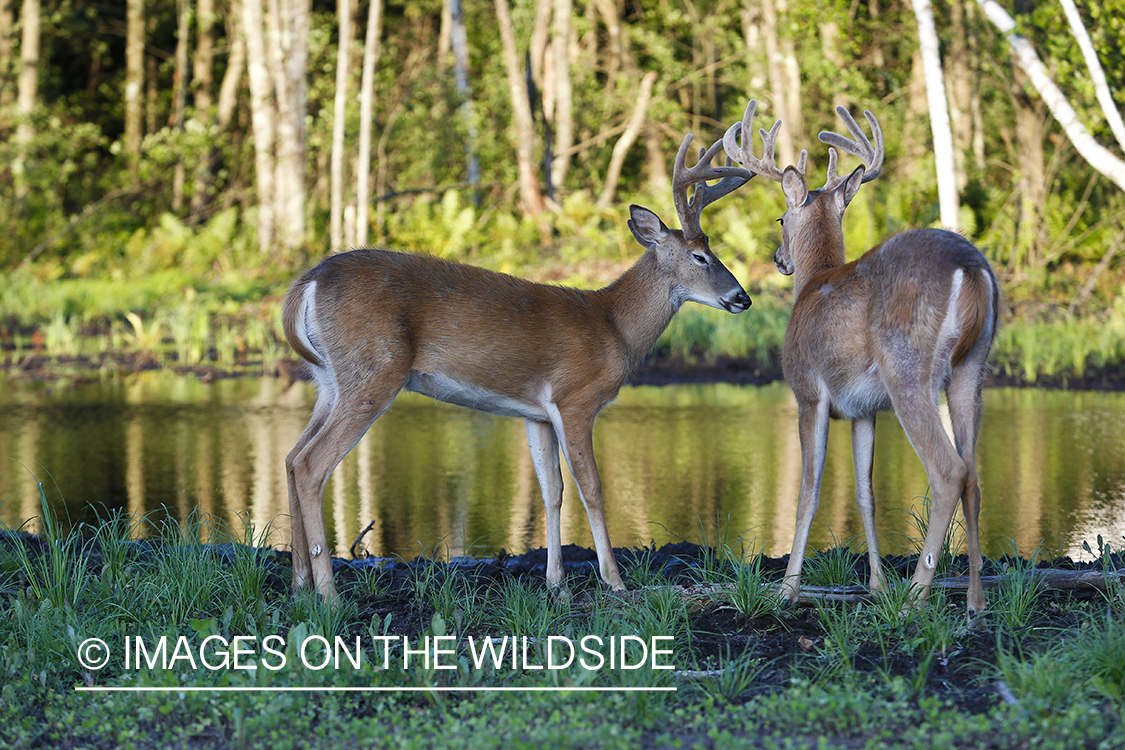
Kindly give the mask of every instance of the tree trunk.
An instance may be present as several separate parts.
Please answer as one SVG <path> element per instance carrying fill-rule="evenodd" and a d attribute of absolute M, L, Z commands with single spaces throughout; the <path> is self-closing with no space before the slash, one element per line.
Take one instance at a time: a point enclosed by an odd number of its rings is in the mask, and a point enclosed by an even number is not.
<path fill-rule="evenodd" d="M 536 9 L 536 14 L 529 46 L 529 53 L 532 78 L 534 82 L 541 90 L 545 88 L 544 79 L 546 53 L 550 37 L 552 13 L 554 0 L 537 0 Z M 544 113 L 549 121 L 551 118 L 549 113 Z"/>
<path fill-rule="evenodd" d="M 193 89 L 194 117 L 205 129 L 210 128 L 213 118 L 213 99 L 212 94 L 214 55 L 214 36 L 215 14 L 213 0 L 197 0 L 197 45 L 193 68 Z M 194 224 L 205 207 L 210 181 L 211 146 L 206 144 L 202 150 L 196 172 L 191 202 L 190 221 Z"/>
<path fill-rule="evenodd" d="M 537 142 L 525 78 L 519 64 L 518 53 L 507 4 L 508 0 L 495 0 L 500 35 L 502 40 L 515 128 L 516 127 L 518 183 L 524 211 L 537 218 L 544 212 L 544 202 L 538 186 L 535 157 Z"/>
<path fill-rule="evenodd" d="M 277 103 L 276 182 L 274 197 L 278 238 L 286 248 L 295 248 L 304 242 L 307 192 L 305 179 L 308 39 L 311 0 L 272 0 L 268 19 L 270 48 L 273 65 L 275 94 Z"/>
<path fill-rule="evenodd" d="M 476 187 L 480 182 L 480 169 L 476 146 L 478 136 L 473 102 L 469 87 L 468 77 L 469 57 L 467 35 L 463 19 L 463 10 L 460 0 L 450 0 L 452 15 L 451 44 L 454 57 L 455 84 L 460 101 L 459 108 L 466 130 L 466 180 L 472 188 L 471 199 L 473 206 L 479 206 L 480 197 Z"/>
<path fill-rule="evenodd" d="M 145 73 L 144 77 L 145 95 L 144 101 L 145 121 L 145 133 L 150 134 L 157 132 L 159 115 L 158 109 L 159 105 L 159 68 L 157 59 L 155 55 L 143 55 Z M 155 18 L 150 16 L 145 24 L 149 39 L 155 35 L 157 23 Z"/>
<path fill-rule="evenodd" d="M 330 230 L 330 241 L 332 249 L 337 251 L 343 249 L 343 228 L 342 224 L 344 196 L 344 146 L 347 104 L 347 81 L 349 73 L 351 27 L 350 0 L 338 0 L 339 34 L 336 77 L 331 165 Z"/>
<path fill-rule="evenodd" d="M 269 73 L 263 21 L 262 0 L 241 0 L 249 86 L 251 95 L 251 117 L 254 140 L 258 205 L 258 232 L 259 250 L 264 254 L 270 251 L 273 244 L 275 228 L 274 215 L 274 151 L 276 110 L 273 98 L 273 89 Z"/>
<path fill-rule="evenodd" d="M 241 0 L 231 0 L 230 12 L 226 19 L 229 55 L 225 72 L 220 87 L 216 115 L 217 124 L 220 132 L 227 129 L 238 101 L 238 94 L 245 65 L 246 48 L 241 19 L 242 11 Z"/>
<path fill-rule="evenodd" d="M 1018 272 L 1024 263 L 1031 268 L 1038 268 L 1042 263 L 1042 251 L 1046 244 L 1043 223 L 1044 208 L 1047 196 L 1045 158 L 1043 145 L 1045 136 L 1041 105 L 1025 94 L 1023 87 L 1027 79 L 1017 68 L 1012 91 L 1013 107 L 1015 114 L 1017 160 L 1016 169 L 1019 193 L 1019 207 L 1014 250 L 1009 260 L 1009 269 Z"/>
<path fill-rule="evenodd" d="M 20 19 L 22 25 L 21 48 L 21 65 L 18 86 L 17 101 L 18 125 L 16 135 L 16 154 L 12 169 L 16 198 L 22 198 L 27 195 L 28 187 L 25 172 L 27 151 L 35 134 L 31 118 L 37 103 L 38 91 L 38 76 L 40 37 L 40 9 L 39 0 L 23 0 Z"/>
<path fill-rule="evenodd" d="M 603 190 L 597 202 L 598 207 L 607 208 L 613 201 L 618 181 L 625 157 L 644 123 L 653 88 L 657 75 L 656 71 L 651 71 L 645 75 L 641 83 L 638 101 L 625 131 L 615 145 L 611 157 Z"/>
<path fill-rule="evenodd" d="M 917 21 L 931 127 L 939 198 L 940 220 L 944 226 L 956 230 L 960 228 L 959 208 L 953 142 L 945 91 L 938 39 L 930 0 L 911 0 Z"/>
<path fill-rule="evenodd" d="M 0 0 L 0 119 L 0 128 L 6 131 L 7 127 L 6 116 L 1 112 L 13 103 L 14 79 L 13 37 L 14 19 L 12 7 L 12 0 Z"/>
<path fill-rule="evenodd" d="M 563 190 L 570 161 L 569 151 L 573 143 L 572 87 L 569 54 L 572 30 L 571 17 L 573 13 L 572 0 L 554 0 L 553 48 L 555 95 L 555 157 L 552 164 L 552 176 L 551 183 L 559 190 Z"/>
<path fill-rule="evenodd" d="M 444 71 L 451 53 L 452 37 L 452 17 L 451 0 L 443 0 L 439 34 L 438 49 L 438 59 L 439 69 Z"/>
<path fill-rule="evenodd" d="M 950 4 L 952 33 L 948 57 L 944 60 L 947 76 L 947 94 L 956 168 L 956 186 L 958 190 L 964 189 L 968 181 L 966 158 L 972 147 L 973 127 L 970 111 L 973 93 L 973 76 L 970 69 L 970 57 L 968 47 L 969 34 L 965 16 L 965 0 L 952 0 Z"/>
<path fill-rule="evenodd" d="M 795 139 L 803 134 L 803 115 L 801 103 L 802 87 L 800 77 L 800 69 L 793 36 L 787 32 L 783 32 L 778 35 L 784 75 L 785 109 L 785 123 L 782 129 L 788 129 L 791 137 Z M 786 4 L 782 0 L 777 3 L 779 14 L 779 21 L 785 20 L 788 14 Z M 797 151 L 794 143 L 793 150 Z"/>
<path fill-rule="evenodd" d="M 778 15 L 775 0 L 762 0 L 762 28 L 767 60 L 768 87 L 773 119 L 781 119 L 783 123 L 777 141 L 777 151 L 783 165 L 791 165 L 796 163 L 796 151 L 794 143 L 794 137 L 796 122 L 790 120 L 788 113 L 787 99 L 785 91 L 787 79 L 784 59 L 782 54 L 778 30 Z"/>
<path fill-rule="evenodd" d="M 145 69 L 145 43 L 144 0 L 128 0 L 126 11 L 126 70 L 123 149 L 128 163 L 130 174 L 134 182 L 139 181 L 139 162 L 141 151 Z"/>
<path fill-rule="evenodd" d="M 359 246 L 366 246 L 368 241 L 368 221 L 370 198 L 371 138 L 375 66 L 378 59 L 383 0 L 370 0 L 369 15 L 365 38 L 362 79 L 361 84 L 359 148 L 357 171 L 357 196 L 356 241 Z M 459 2 L 459 0 L 449 0 L 449 2 Z"/>
<path fill-rule="evenodd" d="M 189 0 L 177 0 L 177 41 L 174 58 L 175 62 L 173 81 L 173 110 L 169 124 L 178 132 L 183 131 L 186 101 L 189 24 L 190 18 L 190 7 Z M 183 195 L 185 176 L 184 164 L 182 160 L 177 160 L 174 170 L 172 208 L 173 212 L 180 212 L 183 206 Z"/>

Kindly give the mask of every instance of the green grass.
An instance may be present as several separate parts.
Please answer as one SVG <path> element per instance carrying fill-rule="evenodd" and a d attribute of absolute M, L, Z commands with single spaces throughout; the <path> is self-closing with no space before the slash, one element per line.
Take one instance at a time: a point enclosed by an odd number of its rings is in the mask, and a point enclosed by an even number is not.
<path fill-rule="evenodd" d="M 633 601 L 604 593 L 593 579 L 571 578 L 572 602 L 562 602 L 539 581 L 504 577 L 491 588 L 432 558 L 419 563 L 405 586 L 412 609 L 393 617 L 378 604 L 394 596 L 390 573 L 372 568 L 341 586 L 342 602 L 333 608 L 313 595 L 290 595 L 287 565 L 253 547 L 264 537 L 240 517 L 227 523 L 207 515 L 160 523 L 152 544 L 124 540 L 143 521 L 118 514 L 65 534 L 45 510 L 42 547 L 31 547 L 10 534 L 0 538 L 0 745 L 16 748 L 37 746 L 114 747 L 431 747 L 454 735 L 460 747 L 938 747 L 1021 746 L 1069 748 L 1121 746 L 1125 739 L 1125 633 L 1119 601 L 1112 596 L 1087 601 L 1029 598 L 1018 621 L 1003 589 L 994 603 L 990 634 L 966 631 L 963 605 L 938 588 L 925 605 L 905 618 L 895 618 L 905 600 L 898 585 L 861 607 L 821 606 L 810 615 L 776 608 L 759 555 L 744 559 L 727 548 L 721 554 L 731 606 L 740 618 L 724 628 L 725 647 L 708 646 L 716 634 L 699 629 L 699 611 L 673 586 L 650 588 Z M 463 639 L 488 635 L 526 634 L 530 663 L 543 663 L 548 637 L 668 637 L 676 670 L 571 668 L 560 670 L 473 669 Z M 267 669 L 265 657 L 254 659 L 257 669 L 219 670 L 181 663 L 172 669 L 125 667 L 119 644 L 134 635 L 191 642 L 244 635 L 284 639 L 285 667 Z M 301 665 L 296 643 L 335 636 L 364 642 L 362 667 L 315 670 Z M 83 684 L 125 687 L 385 687 L 389 693 L 75 692 Z M 462 644 L 445 671 L 414 656 L 404 669 L 402 647 L 392 647 L 387 670 L 376 639 L 404 634 Z M 435 693 L 398 691 L 406 686 L 678 688 L 671 693 Z M 1004 682 L 1015 703 L 984 696 L 968 709 L 941 685 L 951 674 L 967 672 L 982 687 Z M 90 671 L 77 662 L 77 645 L 94 636 L 111 644 L 112 659 L 102 670 Z M 771 653 L 806 632 L 815 644 L 808 652 Z M 642 556 L 623 571 L 631 581 L 651 577 L 651 563 Z M 314 662 L 330 655 L 316 641 L 308 654 Z M 704 670 L 694 679 L 676 679 L 677 670 Z"/>

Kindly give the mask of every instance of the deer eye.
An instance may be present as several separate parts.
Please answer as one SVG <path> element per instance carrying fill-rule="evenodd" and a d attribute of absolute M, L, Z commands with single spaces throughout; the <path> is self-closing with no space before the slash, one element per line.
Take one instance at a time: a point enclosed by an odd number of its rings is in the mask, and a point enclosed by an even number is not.
<path fill-rule="evenodd" d="M 708 263 L 708 259 L 703 253 L 693 252 L 692 255 L 694 261 L 701 265 L 706 266 Z"/>
<path fill-rule="evenodd" d="M 780 225 L 784 226 L 784 221 L 783 217 L 781 218 L 779 218 L 776 220 Z"/>

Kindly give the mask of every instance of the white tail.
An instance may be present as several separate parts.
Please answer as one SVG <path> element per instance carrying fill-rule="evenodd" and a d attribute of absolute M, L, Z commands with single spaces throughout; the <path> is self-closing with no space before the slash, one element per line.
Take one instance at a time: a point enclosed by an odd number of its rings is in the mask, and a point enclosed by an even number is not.
<path fill-rule="evenodd" d="M 963 503 L 970 559 L 969 611 L 978 613 L 986 606 L 980 583 L 979 508 L 981 499 L 974 457 L 981 411 L 981 384 L 997 323 L 999 292 L 995 276 L 981 253 L 966 238 L 947 230 L 925 229 L 902 232 L 847 264 L 841 217 L 862 183 L 878 175 L 883 159 L 883 142 L 878 123 L 870 112 L 865 113 L 876 140 L 874 148 L 844 107 L 836 108 L 857 141 L 832 133 L 820 133 L 820 139 L 860 158 L 866 163 L 844 178 L 836 174 L 836 151 L 831 148 L 828 181 L 822 189 L 809 191 L 803 165 L 777 170 L 770 152 L 760 161 L 735 143 L 736 129 L 727 132 L 727 152 L 738 162 L 781 183 L 786 201 L 781 245 L 774 258 L 781 273 L 794 275 L 794 304 L 783 347 L 783 372 L 798 402 L 802 468 L 795 534 L 783 591 L 789 601 L 796 601 L 808 535 L 818 504 L 830 418 L 851 419 L 857 502 L 867 541 L 873 591 L 884 585 L 874 524 L 871 478 L 876 413 L 893 408 L 924 466 L 932 494 L 929 525 L 912 582 L 922 600 L 928 593 L 958 499 Z M 945 389 L 955 442 L 948 439 L 939 414 L 939 392 Z M 746 119 L 752 120 L 754 102 L 750 103 Z"/>
<path fill-rule="evenodd" d="M 554 588 L 562 583 L 560 512 L 562 497 L 559 446 L 576 480 L 590 522 L 602 580 L 616 591 L 624 589 L 612 552 L 604 518 L 601 482 L 594 458 L 592 433 L 596 415 L 614 399 L 631 371 L 645 357 L 682 303 L 690 300 L 738 314 L 751 305 L 749 296 L 712 252 L 699 224 L 700 211 L 709 203 L 739 187 L 753 176 L 742 168 L 709 166 L 722 142 L 715 143 L 690 170 L 684 163 L 691 136 L 686 136 L 675 163 L 674 190 L 682 231 L 670 229 L 648 209 L 632 205 L 629 227 L 646 251 L 635 265 L 604 290 L 583 290 L 550 286 L 431 257 L 368 249 L 331 256 L 299 278 L 291 287 L 284 302 L 284 326 L 289 343 L 310 366 L 319 394 L 308 426 L 287 458 L 295 588 L 311 586 L 327 598 L 336 596 L 322 510 L 323 491 L 330 474 L 402 388 L 495 414 L 525 418 L 530 450 L 545 502 L 548 551 L 547 582 Z M 698 186 L 691 201 L 686 193 L 693 184 Z"/>

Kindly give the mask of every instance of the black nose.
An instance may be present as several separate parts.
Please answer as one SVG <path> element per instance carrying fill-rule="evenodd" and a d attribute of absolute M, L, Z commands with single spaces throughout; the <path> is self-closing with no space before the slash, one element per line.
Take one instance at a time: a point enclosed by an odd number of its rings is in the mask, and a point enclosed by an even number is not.
<path fill-rule="evenodd" d="M 743 291 L 741 291 L 729 299 L 721 301 L 723 306 L 728 312 L 736 313 L 744 311 L 751 306 L 751 298 Z"/>

